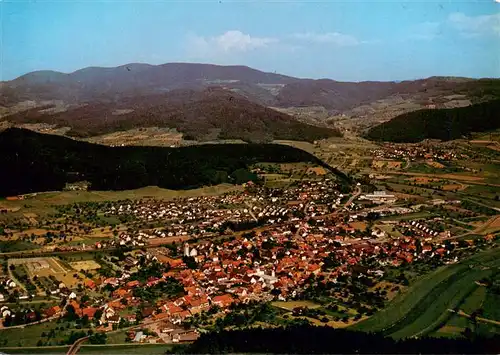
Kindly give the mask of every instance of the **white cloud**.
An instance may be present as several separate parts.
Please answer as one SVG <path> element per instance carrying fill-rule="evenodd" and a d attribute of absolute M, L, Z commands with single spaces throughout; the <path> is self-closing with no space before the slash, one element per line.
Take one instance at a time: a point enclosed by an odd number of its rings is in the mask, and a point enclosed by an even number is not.
<path fill-rule="evenodd" d="M 453 13 L 448 17 L 448 22 L 453 28 L 457 30 L 463 35 L 467 37 L 475 37 L 483 35 L 489 35 L 500 36 L 500 13 L 490 15 L 468 16 L 462 13 Z"/>
<path fill-rule="evenodd" d="M 193 52 L 199 55 L 215 55 L 227 53 L 242 52 L 246 52 L 257 49 L 268 47 L 269 44 L 277 42 L 277 39 L 266 37 L 254 37 L 237 30 L 230 30 L 218 36 L 211 37 L 207 37 L 192 35 L 188 36 L 188 49 Z"/>
<path fill-rule="evenodd" d="M 344 34 L 337 32 L 322 33 L 322 34 L 307 32 L 309 33 L 299 33 L 292 35 L 293 38 L 298 40 L 319 43 L 325 43 L 334 44 L 338 46 L 355 46 L 361 43 L 355 36 Z"/>
<path fill-rule="evenodd" d="M 411 34 L 410 35 L 410 39 L 426 41 L 432 40 L 436 38 L 440 35 L 441 31 L 441 24 L 437 22 L 424 22 L 417 25 L 413 28 L 410 29 Z"/>

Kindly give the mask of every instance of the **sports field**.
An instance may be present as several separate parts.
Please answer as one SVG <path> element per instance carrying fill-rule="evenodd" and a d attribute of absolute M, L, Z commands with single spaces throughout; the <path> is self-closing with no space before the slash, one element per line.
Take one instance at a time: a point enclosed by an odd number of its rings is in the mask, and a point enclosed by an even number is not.
<path fill-rule="evenodd" d="M 20 265 L 25 265 L 29 279 L 34 277 L 34 276 L 50 278 L 52 276 L 60 282 L 64 283 L 69 288 L 73 288 L 86 279 L 84 276 L 76 272 L 80 279 L 74 277 L 74 270 L 68 269 L 65 266 L 57 257 L 40 257 L 36 258 L 9 259 L 9 264 Z"/>
<path fill-rule="evenodd" d="M 101 268 L 101 265 L 96 262 L 97 261 L 91 260 L 87 260 L 83 261 L 71 262 L 69 263 L 72 268 L 76 270 L 85 270 L 83 271 L 91 270 L 95 270 Z"/>

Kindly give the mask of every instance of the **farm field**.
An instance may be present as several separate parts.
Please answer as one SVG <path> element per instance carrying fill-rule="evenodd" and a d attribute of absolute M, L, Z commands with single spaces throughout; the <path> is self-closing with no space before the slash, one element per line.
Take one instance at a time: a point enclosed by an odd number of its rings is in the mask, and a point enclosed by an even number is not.
<path fill-rule="evenodd" d="M 273 143 L 288 145 L 289 145 L 296 148 L 304 150 L 312 154 L 315 150 L 315 145 L 311 143 L 303 141 L 280 140 L 279 140 L 274 140 Z"/>
<path fill-rule="evenodd" d="M 479 286 L 475 285 L 475 281 L 490 274 L 491 270 L 475 270 L 471 271 L 467 271 L 465 276 L 461 277 L 460 273 L 454 275 L 443 283 L 446 287 L 440 285 L 434 289 L 428 295 L 422 303 L 428 306 L 421 311 L 417 318 L 409 324 L 405 322 L 404 326 L 391 334 L 392 338 L 400 339 L 415 336 L 422 336 L 430 333 L 444 323 L 449 317 L 448 309 L 452 309 L 459 306 L 465 297 L 475 290 Z M 458 280 L 455 276 L 459 275 Z"/>
<path fill-rule="evenodd" d="M 26 242 L 19 240 L 0 240 L 0 250 L 2 253 L 11 252 L 26 251 L 34 249 L 36 249 L 36 246 L 31 243 Z"/>
<path fill-rule="evenodd" d="M 399 161 L 387 160 L 374 160 L 372 163 L 372 167 L 375 169 L 385 169 L 394 170 L 401 169 L 403 162 Z"/>
<path fill-rule="evenodd" d="M 486 296 L 482 306 L 483 310 L 483 317 L 489 319 L 500 321 L 500 295 L 491 293 L 488 293 Z"/>
<path fill-rule="evenodd" d="M 46 322 L 44 323 L 27 326 L 23 328 L 9 329 L 4 329 L 0 330 L 0 347 L 33 347 L 37 346 L 38 341 L 42 339 L 46 345 L 59 345 L 61 341 L 67 339 L 71 332 L 76 330 L 73 328 L 67 328 L 56 322 Z M 54 334 L 50 339 L 46 336 L 50 333 Z M 9 354 L 13 351 L 9 350 Z"/>
<path fill-rule="evenodd" d="M 28 213 L 32 214 L 32 218 L 44 216 L 56 212 L 52 205 L 62 205 L 79 202 L 102 201 L 113 201 L 129 199 L 133 200 L 142 198 L 153 197 L 160 199 L 170 199 L 184 197 L 216 195 L 223 193 L 242 189 L 243 187 L 227 184 L 218 185 L 189 190 L 169 190 L 151 186 L 134 190 L 114 191 L 70 191 L 39 193 L 26 198 L 22 200 L 11 201 L 5 200 L 0 200 L 0 208 L 13 209 L 18 209 L 14 212 L 0 215 L 0 219 L 25 217 L 24 215 Z"/>
<path fill-rule="evenodd" d="M 480 286 L 476 289 L 476 290 L 465 299 L 463 303 L 460 307 L 460 309 L 466 313 L 470 314 L 471 313 L 482 307 L 482 305 L 485 299 L 487 292 L 487 291 L 486 287 Z"/>
<path fill-rule="evenodd" d="M 434 168 L 441 169 L 445 168 L 445 165 L 442 164 L 438 162 L 434 161 L 427 161 L 427 165 L 428 165 Z"/>
<path fill-rule="evenodd" d="M 466 181 L 473 182 L 480 182 L 484 180 L 484 178 L 479 176 L 471 176 L 470 174 L 466 175 L 466 174 L 462 175 L 457 173 L 441 173 L 437 172 L 437 173 L 407 172 L 387 172 L 387 174 L 403 175 L 412 176 L 424 177 L 441 179 L 456 180 Z"/>
<path fill-rule="evenodd" d="M 497 197 L 495 196 L 500 196 L 500 187 L 491 186 L 479 185 L 469 185 L 463 192 L 467 194 L 475 196 L 480 197 L 483 199 L 489 199 L 493 200 Z"/>
<path fill-rule="evenodd" d="M 380 331 L 395 338 L 404 338 L 431 333 L 435 328 L 440 328 L 440 324 L 445 324 L 450 316 L 447 310 L 461 305 L 463 300 L 479 287 L 475 281 L 488 276 L 494 271 L 482 267 L 500 267 L 500 248 L 485 252 L 481 253 L 459 263 L 440 268 L 431 274 L 422 277 L 406 290 L 398 295 L 387 308 L 376 314 L 367 320 L 354 325 L 351 329 L 366 331 Z"/>

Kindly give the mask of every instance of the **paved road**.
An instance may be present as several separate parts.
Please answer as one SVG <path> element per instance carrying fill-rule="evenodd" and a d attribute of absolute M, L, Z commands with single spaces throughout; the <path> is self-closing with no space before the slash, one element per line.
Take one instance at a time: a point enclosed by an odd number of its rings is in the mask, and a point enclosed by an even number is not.
<path fill-rule="evenodd" d="M 8 260 L 8 274 L 11 280 L 15 282 L 17 286 L 24 290 L 27 294 L 28 292 L 26 288 L 20 281 L 15 278 L 13 274 L 11 269 L 10 268 L 10 260 Z"/>
<path fill-rule="evenodd" d="M 88 340 L 88 338 L 90 337 L 86 336 L 75 341 L 68 351 L 66 355 L 73 355 L 77 354 L 81 346 L 84 342 Z"/>
<path fill-rule="evenodd" d="M 257 222 L 258 220 L 252 210 L 253 207 L 247 202 L 249 201 L 246 201 L 244 202 L 247 207 L 248 207 L 249 213 L 252 217 L 254 220 L 255 221 Z"/>
<path fill-rule="evenodd" d="M 500 217 L 500 215 L 495 215 L 489 219 L 484 223 L 473 230 L 465 233 L 447 238 L 444 240 L 448 240 L 455 239 L 463 237 L 470 235 L 479 234 L 483 232 Z"/>
<path fill-rule="evenodd" d="M 500 321 L 493 320 L 485 318 L 480 317 L 476 317 L 476 320 L 481 322 L 493 324 L 498 326 L 499 324 L 500 326 Z M 459 310 L 458 311 L 458 312 L 452 309 L 448 309 L 449 312 L 454 313 L 460 316 L 468 318 L 471 318 L 471 315 L 464 312 L 465 311 Z"/>
<path fill-rule="evenodd" d="M 358 186 L 356 186 L 356 190 L 355 192 L 344 205 L 342 208 L 345 209 L 347 209 L 362 192 L 361 188 Z"/>

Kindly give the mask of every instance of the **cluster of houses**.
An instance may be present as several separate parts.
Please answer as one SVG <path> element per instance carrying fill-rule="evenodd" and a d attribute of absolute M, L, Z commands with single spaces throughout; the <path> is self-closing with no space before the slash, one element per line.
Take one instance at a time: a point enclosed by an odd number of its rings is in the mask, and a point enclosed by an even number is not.
<path fill-rule="evenodd" d="M 155 261 L 168 267 L 161 277 L 152 277 L 145 281 L 131 280 L 132 271 L 124 271 L 120 277 L 96 277 L 92 285 L 84 285 L 94 290 L 111 285 L 113 290 L 111 299 L 84 304 L 77 301 L 77 296 L 73 291 L 68 298 L 68 304 L 79 317 L 86 317 L 101 324 L 102 330 L 125 321 L 132 324 L 137 321 L 137 313 L 126 314 L 124 310 L 139 306 L 142 301 L 134 296 L 134 289 L 152 287 L 170 278 L 176 279 L 184 288 L 184 295 L 174 299 L 161 299 L 141 310 L 142 324 L 154 324 L 162 342 L 178 342 L 198 336 L 194 330 L 181 330 L 184 321 L 215 306 L 221 312 L 227 311 L 232 304 L 252 301 L 287 300 L 294 299 L 303 289 L 311 275 L 323 276 L 325 280 L 336 283 L 339 275 L 351 275 L 354 266 L 362 264 L 365 259 L 376 260 L 375 267 L 368 269 L 365 276 L 376 280 L 383 277 L 383 267 L 387 265 L 399 265 L 430 257 L 450 257 L 446 247 L 415 236 L 406 236 L 391 239 L 382 238 L 386 233 L 377 229 L 367 234 L 337 220 L 327 220 L 313 225 L 299 220 L 291 223 L 269 226 L 259 232 L 220 242 L 204 240 L 192 245 L 187 243 L 179 245 L 177 253 L 169 255 L 167 248 L 149 248 L 144 251 L 135 251 L 119 262 L 124 265 L 137 265 L 139 256 L 143 256 L 151 262 Z M 55 305 L 44 312 L 44 317 L 55 317 L 67 311 Z M 145 337 L 135 334 L 133 341 L 158 341 L 158 337 Z M 193 257 L 197 268 L 188 267 L 181 256 Z M 325 259 L 333 257 L 338 263 L 335 267 L 325 267 Z"/>
<path fill-rule="evenodd" d="M 261 225 L 268 225 L 284 223 L 290 221 L 298 220 L 306 215 L 315 218 L 333 213 L 341 204 L 344 195 L 338 192 L 336 184 L 328 179 L 321 181 L 303 181 L 299 185 L 287 188 L 277 192 L 254 186 L 241 193 L 232 193 L 221 196 L 212 196 L 194 197 L 172 201 L 143 200 L 109 207 L 104 213 L 108 215 L 130 215 L 138 219 L 152 222 L 160 220 L 165 227 L 147 232 L 143 231 L 122 233 L 114 239 L 100 241 L 94 246 L 98 249 L 113 246 L 129 246 L 140 247 L 160 241 L 165 238 L 177 237 L 181 239 L 192 238 L 205 238 L 219 235 L 228 224 L 236 224 L 248 222 L 257 222 Z"/>
<path fill-rule="evenodd" d="M 140 257 L 168 266 L 160 277 L 151 277 L 144 281 L 133 280 L 130 268 L 117 277 L 96 276 L 92 285 L 86 283 L 85 288 L 95 290 L 111 285 L 112 290 L 111 298 L 82 302 L 74 292 L 69 295 L 66 307 L 54 306 L 44 311 L 43 316 L 47 318 L 61 316 L 71 306 L 74 313 L 100 324 L 99 330 L 110 330 L 121 323 L 138 324 L 137 312 L 129 309 L 140 309 L 140 326 L 153 330 L 147 334 L 139 330 L 129 333 L 131 342 L 160 342 L 171 343 L 189 341 L 197 338 L 200 334 L 194 329 L 184 329 L 185 321 L 201 313 L 215 308 L 218 314 L 228 312 L 232 304 L 253 301 L 290 300 L 300 295 L 312 274 L 337 284 L 337 278 L 352 274 L 355 267 L 361 265 L 375 265 L 365 270 L 364 276 L 372 279 L 375 283 L 384 276 L 383 268 L 388 265 L 396 266 L 428 258 L 441 258 L 446 262 L 456 262 L 445 245 L 415 234 L 396 238 L 385 238 L 386 233 L 376 229 L 367 234 L 337 219 L 319 219 L 321 223 L 311 224 L 299 219 L 288 223 L 267 226 L 259 231 L 224 241 L 205 240 L 195 243 L 177 245 L 177 253 L 170 253 L 168 248 L 150 248 L 131 252 L 120 262 L 122 266 L 136 266 Z M 172 299 L 160 299 L 144 308 L 142 300 L 134 296 L 134 290 L 138 288 L 147 289 L 172 278 L 176 280 L 183 286 L 183 295 Z M 434 232 L 409 221 L 408 226 L 420 230 L 430 236 L 434 236 Z M 193 258 L 197 267 L 187 266 L 182 256 Z M 334 266 L 325 264 L 328 259 L 337 260 Z M 373 262 L 365 263 L 368 259 Z"/>
<path fill-rule="evenodd" d="M 2 302 L 6 300 L 6 295 L 10 294 L 13 290 L 18 290 L 22 291 L 23 290 L 19 288 L 15 281 L 8 277 L 4 277 L 0 282 L 0 290 L 1 288 L 0 297 L 0 302 Z"/>
<path fill-rule="evenodd" d="M 413 220 L 414 221 L 404 221 L 400 222 L 400 227 L 401 227 L 407 230 L 411 230 L 412 234 L 424 238 L 427 242 L 435 238 L 450 238 L 452 233 L 448 230 L 441 232 L 436 231 L 427 226 L 426 222 L 421 221 L 417 221 Z"/>
<path fill-rule="evenodd" d="M 193 245 L 186 244 L 178 246 L 178 256 L 167 256 L 150 249 L 145 252 L 149 259 L 169 265 L 171 269 L 160 278 L 151 278 L 145 282 L 129 281 L 127 276 L 119 278 L 110 278 L 103 280 L 102 285 L 110 284 L 116 288 L 112 295 L 117 299 L 105 309 L 113 309 L 123 307 L 123 303 L 115 301 L 123 298 L 132 300 L 133 289 L 139 287 L 151 287 L 168 278 L 174 278 L 184 286 L 185 296 L 171 300 L 160 300 L 147 316 L 154 320 L 164 320 L 176 325 L 200 312 L 208 311 L 213 304 L 224 310 L 235 302 L 261 301 L 274 299 L 283 300 L 292 299 L 300 293 L 308 278 L 313 274 L 335 282 L 338 276 L 350 274 L 353 266 L 363 263 L 363 259 L 370 258 L 376 260 L 379 267 L 367 271 L 367 277 L 377 278 L 383 274 L 381 268 L 386 265 L 395 265 L 433 256 L 446 257 L 448 253 L 443 245 L 437 245 L 419 238 L 405 236 L 400 238 L 379 240 L 379 236 L 385 236 L 384 232 L 376 230 L 369 235 L 364 235 L 348 225 L 333 223 L 313 226 L 307 223 L 300 222 L 296 224 L 274 226 L 254 235 L 217 243 L 213 241 L 203 241 Z M 325 259 L 332 256 L 337 260 L 339 265 L 332 269 L 325 269 Z M 180 255 L 192 257 L 197 264 L 195 269 L 187 267 Z"/>
<path fill-rule="evenodd" d="M 123 323 L 144 325 L 153 332 L 135 331 L 129 334 L 130 340 L 136 342 L 158 342 L 173 343 L 196 339 L 200 335 L 193 329 L 184 329 L 185 321 L 203 312 L 215 309 L 215 315 L 227 312 L 234 303 L 246 303 L 250 301 L 291 300 L 300 295 L 313 275 L 337 284 L 339 277 L 352 275 L 355 266 L 370 265 L 363 274 L 377 283 L 384 275 L 383 268 L 388 265 L 395 266 L 429 258 L 442 258 L 448 262 L 453 261 L 447 246 L 435 240 L 441 235 L 418 221 L 400 222 L 397 226 L 413 231 L 400 237 L 387 238 L 387 233 L 381 229 L 365 230 L 356 229 L 349 223 L 367 216 L 371 211 L 384 215 L 414 213 L 410 207 L 382 206 L 344 215 L 337 212 L 347 196 L 342 195 L 333 181 L 326 179 L 320 181 L 305 181 L 281 190 L 272 190 L 250 185 L 245 191 L 218 196 L 195 197 L 169 201 L 146 200 L 108 204 L 104 213 L 109 216 L 129 216 L 133 219 L 151 222 L 161 222 L 165 227 L 149 231 L 127 232 L 91 247 L 98 249 L 119 245 L 145 248 L 125 253 L 125 257 L 113 261 L 121 271 L 120 276 L 113 277 L 95 276 L 84 285 L 85 290 L 98 291 L 104 289 L 111 291 L 111 297 L 83 301 L 73 291 L 67 295 L 67 305 L 47 308 L 43 314 L 45 318 L 57 317 L 70 310 L 79 317 L 85 317 L 99 325 L 99 330 L 108 330 Z M 149 289 L 174 278 L 183 287 L 183 295 L 171 298 L 161 298 L 144 306 L 143 300 L 135 296 L 140 289 Z M 259 228 L 232 238 L 202 239 L 207 236 L 221 236 L 227 223 L 253 222 L 259 222 Z M 145 258 L 147 265 L 154 262 L 165 265 L 165 272 L 140 281 L 131 276 L 139 270 L 140 258 Z M 151 240 L 184 236 L 189 242 L 176 244 L 175 252 L 168 248 L 152 247 Z M 374 202 L 385 203 L 394 201 L 395 197 L 383 191 L 362 196 Z"/>
<path fill-rule="evenodd" d="M 387 143 L 377 149 L 371 150 L 371 154 L 378 159 L 403 159 L 413 161 L 425 159 L 428 160 L 452 161 L 462 159 L 469 159 L 468 155 L 458 151 L 448 146 L 445 147 L 423 143 L 411 144 L 403 144 Z"/>

